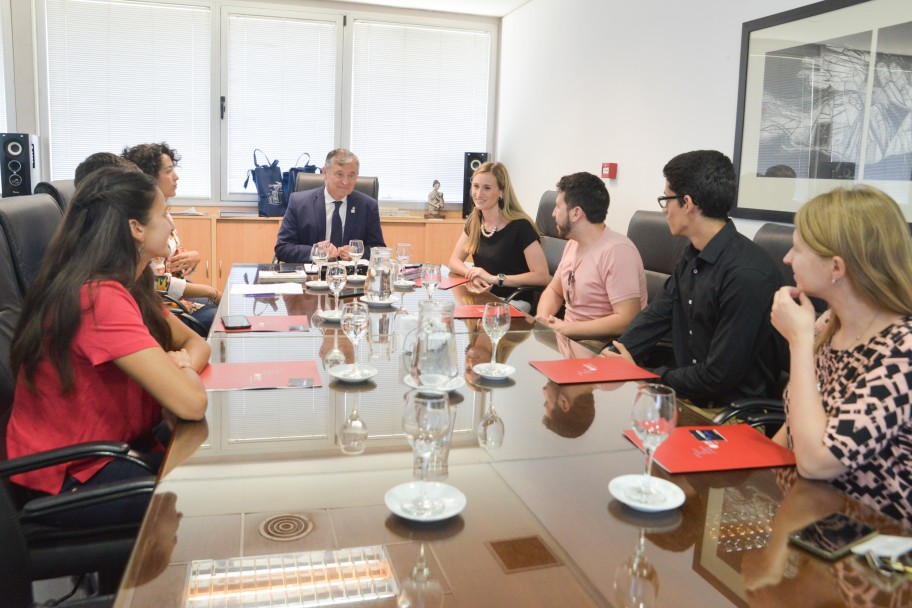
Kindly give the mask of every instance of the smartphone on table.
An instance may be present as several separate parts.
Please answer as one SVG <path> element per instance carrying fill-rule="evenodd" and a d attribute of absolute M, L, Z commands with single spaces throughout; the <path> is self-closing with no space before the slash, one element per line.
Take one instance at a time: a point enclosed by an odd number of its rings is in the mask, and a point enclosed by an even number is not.
<path fill-rule="evenodd" d="M 231 330 L 250 329 L 251 325 L 246 316 L 242 315 L 223 315 L 221 318 L 224 326 L 226 330 Z"/>
<path fill-rule="evenodd" d="M 869 525 L 837 512 L 820 519 L 805 527 L 793 532 L 788 536 L 791 542 L 816 555 L 828 560 L 835 560 L 847 554 L 853 546 L 876 535 L 877 531 Z"/>

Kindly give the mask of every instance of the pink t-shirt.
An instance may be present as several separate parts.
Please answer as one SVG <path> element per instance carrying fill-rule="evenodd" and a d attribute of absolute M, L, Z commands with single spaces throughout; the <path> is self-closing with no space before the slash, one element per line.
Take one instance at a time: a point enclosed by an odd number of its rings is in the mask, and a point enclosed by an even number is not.
<path fill-rule="evenodd" d="M 574 322 L 602 318 L 614 313 L 613 304 L 638 297 L 642 308 L 646 306 L 647 300 L 646 278 L 641 257 L 633 242 L 627 237 L 606 227 L 600 239 L 580 258 L 578 254 L 579 242 L 569 239 L 556 273 L 561 282 L 565 301 L 565 320 Z M 571 271 L 575 281 L 571 290 L 569 280 Z"/>
<path fill-rule="evenodd" d="M 34 378 L 34 390 L 30 390 L 21 371 L 17 381 L 13 407 L 7 433 L 7 451 L 10 458 L 89 441 L 124 441 L 140 449 L 160 447 L 149 432 L 161 419 L 161 407 L 140 385 L 117 367 L 112 360 L 159 345 L 144 325 L 137 302 L 121 284 L 111 281 L 84 284 L 81 293 L 82 321 L 71 345 L 74 382 L 71 392 L 64 394 L 57 371 L 47 357 L 39 362 Z M 111 459 L 86 459 L 13 476 L 14 483 L 51 494 L 59 493 L 67 474 L 84 483 Z"/>

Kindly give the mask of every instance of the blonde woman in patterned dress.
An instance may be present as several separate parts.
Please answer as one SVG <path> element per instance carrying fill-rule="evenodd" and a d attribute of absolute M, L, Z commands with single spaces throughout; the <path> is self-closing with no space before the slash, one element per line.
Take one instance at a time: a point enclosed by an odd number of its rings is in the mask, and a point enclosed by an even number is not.
<path fill-rule="evenodd" d="M 791 356 L 790 383 L 785 395 L 787 421 L 775 439 L 795 452 L 798 472 L 806 478 L 824 479 L 856 499 L 898 520 L 912 523 L 912 244 L 907 224 L 898 205 L 886 194 L 868 185 L 846 189 L 840 188 L 812 199 L 796 213 L 793 246 L 784 261 L 792 267 L 797 287 L 783 287 L 774 298 L 771 321 L 789 343 Z M 830 308 L 816 321 L 810 295 L 825 300 Z"/>

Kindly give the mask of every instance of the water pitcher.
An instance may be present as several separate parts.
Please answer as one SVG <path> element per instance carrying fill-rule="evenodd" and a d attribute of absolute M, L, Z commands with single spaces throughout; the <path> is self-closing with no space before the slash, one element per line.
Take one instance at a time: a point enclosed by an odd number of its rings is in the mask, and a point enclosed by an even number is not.
<path fill-rule="evenodd" d="M 384 300 L 388 300 L 392 292 L 392 282 L 391 265 L 392 249 L 383 247 L 372 247 L 366 282 L 366 290 L 368 299 L 373 301 Z"/>

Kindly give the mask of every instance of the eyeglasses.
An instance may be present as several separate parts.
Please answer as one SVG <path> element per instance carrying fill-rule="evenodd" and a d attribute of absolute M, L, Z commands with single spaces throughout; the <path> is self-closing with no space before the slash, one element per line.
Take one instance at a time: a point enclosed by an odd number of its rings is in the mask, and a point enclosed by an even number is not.
<path fill-rule="evenodd" d="M 684 197 L 684 195 L 674 195 L 672 196 L 661 196 L 657 197 L 657 202 L 661 209 L 666 209 L 669 200 L 680 199 Z"/>
<path fill-rule="evenodd" d="M 568 277 L 568 281 L 567 300 L 568 303 L 572 303 L 575 281 L 575 277 L 574 272 L 575 271 L 571 270 Z"/>

